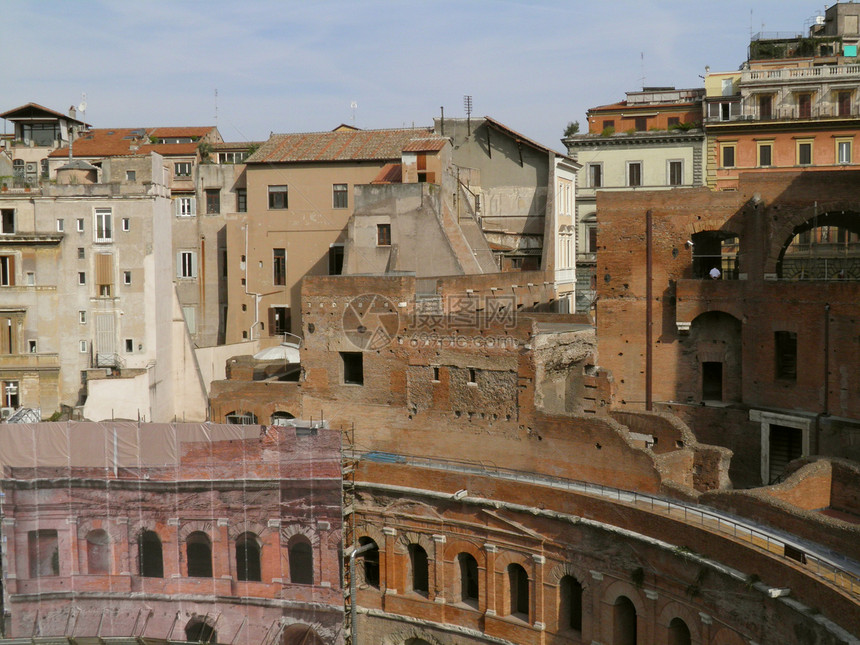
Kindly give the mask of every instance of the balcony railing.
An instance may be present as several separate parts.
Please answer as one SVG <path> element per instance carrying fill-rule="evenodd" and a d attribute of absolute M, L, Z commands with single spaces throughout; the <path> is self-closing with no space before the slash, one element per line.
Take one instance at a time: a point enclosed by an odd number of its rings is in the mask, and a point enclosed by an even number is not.
<path fill-rule="evenodd" d="M 785 82 L 801 80 L 817 81 L 834 80 L 838 79 L 842 80 L 856 77 L 860 81 L 860 64 L 852 64 L 848 65 L 826 65 L 813 67 L 795 68 L 785 68 L 761 70 L 743 70 L 741 76 L 741 84 L 749 83 L 758 84 L 764 84 L 776 82 Z"/>

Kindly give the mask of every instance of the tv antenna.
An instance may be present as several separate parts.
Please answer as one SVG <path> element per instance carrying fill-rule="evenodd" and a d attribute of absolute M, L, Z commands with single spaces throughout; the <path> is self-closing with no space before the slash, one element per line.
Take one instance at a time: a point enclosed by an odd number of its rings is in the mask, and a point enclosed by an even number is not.
<path fill-rule="evenodd" d="M 87 107 L 86 97 L 86 93 L 82 93 L 82 100 L 80 104 L 78 105 L 77 109 L 79 113 L 85 114 Z"/>
<path fill-rule="evenodd" d="M 467 129 L 468 135 L 466 136 L 471 136 L 471 130 L 470 119 L 472 111 L 473 104 L 473 100 L 471 95 L 464 95 L 464 107 L 467 117 Z"/>
<path fill-rule="evenodd" d="M 217 129 L 218 123 L 218 90 L 216 87 L 214 90 L 214 107 L 215 111 L 214 116 L 215 126 Z"/>
<path fill-rule="evenodd" d="M 358 106 L 357 102 L 354 99 L 350 104 L 351 111 L 352 115 L 352 126 L 355 127 L 355 116 L 356 110 Z"/>

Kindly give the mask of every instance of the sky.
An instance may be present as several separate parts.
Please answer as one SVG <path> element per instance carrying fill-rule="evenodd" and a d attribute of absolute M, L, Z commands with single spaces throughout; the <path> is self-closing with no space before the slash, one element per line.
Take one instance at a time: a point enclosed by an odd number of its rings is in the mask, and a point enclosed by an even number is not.
<path fill-rule="evenodd" d="M 586 109 L 623 100 L 625 93 L 647 86 L 701 87 L 705 66 L 716 72 L 734 70 L 744 61 L 751 31 L 802 33 L 826 5 L 808 0 L 606 0 L 599 2 L 576 0 L 435 0 L 304 0 L 184 1 L 0 0 L 4 31 L 0 46 L 0 113 L 31 101 L 62 112 L 86 99 L 85 121 L 96 127 L 217 126 L 225 141 L 265 140 L 270 133 L 325 131 L 345 122 L 364 129 L 430 125 L 443 109 L 446 117 L 465 118 L 464 95 L 472 96 L 472 116 L 489 116 L 548 147 L 563 151 L 560 141 L 567 122 L 578 121 L 585 127 Z"/>

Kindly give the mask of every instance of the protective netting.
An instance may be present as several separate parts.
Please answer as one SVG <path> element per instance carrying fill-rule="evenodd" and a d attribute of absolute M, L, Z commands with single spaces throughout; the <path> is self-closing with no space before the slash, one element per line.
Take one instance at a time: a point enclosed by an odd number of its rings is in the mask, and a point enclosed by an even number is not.
<path fill-rule="evenodd" d="M 342 504 L 340 434 L 318 423 L 281 426 L 104 422 L 100 423 L 0 424 L 0 461 L 3 467 L 3 597 L 7 637 L 120 637 L 264 645 L 342 642 L 343 597 L 340 576 Z"/>

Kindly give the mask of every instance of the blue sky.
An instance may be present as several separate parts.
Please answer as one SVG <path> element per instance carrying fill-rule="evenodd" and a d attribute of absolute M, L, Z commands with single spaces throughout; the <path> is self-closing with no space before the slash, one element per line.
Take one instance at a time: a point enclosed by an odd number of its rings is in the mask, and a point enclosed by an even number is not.
<path fill-rule="evenodd" d="M 446 117 L 464 117 L 463 95 L 473 95 L 473 116 L 488 115 L 544 144 L 561 150 L 560 138 L 567 121 L 577 120 L 584 125 L 586 108 L 623 99 L 626 92 L 644 85 L 700 86 L 706 64 L 714 71 L 736 69 L 745 58 L 750 31 L 800 32 L 825 5 L 807 0 L 772 0 L 705 2 L 701 0 L 607 0 L 603 2 L 504 0 L 445 0 L 433 2 L 366 0 L 293 2 L 289 1 L 59 1 L 27 2 L 0 0 L 3 23 L 0 112 L 33 101 L 63 112 L 87 94 L 86 121 L 98 127 L 214 125 L 217 88 L 217 126 L 228 141 L 264 139 L 271 133 L 327 130 L 354 121 L 350 103 L 356 101 L 355 126 L 366 128 L 428 125 L 444 105 Z"/>

